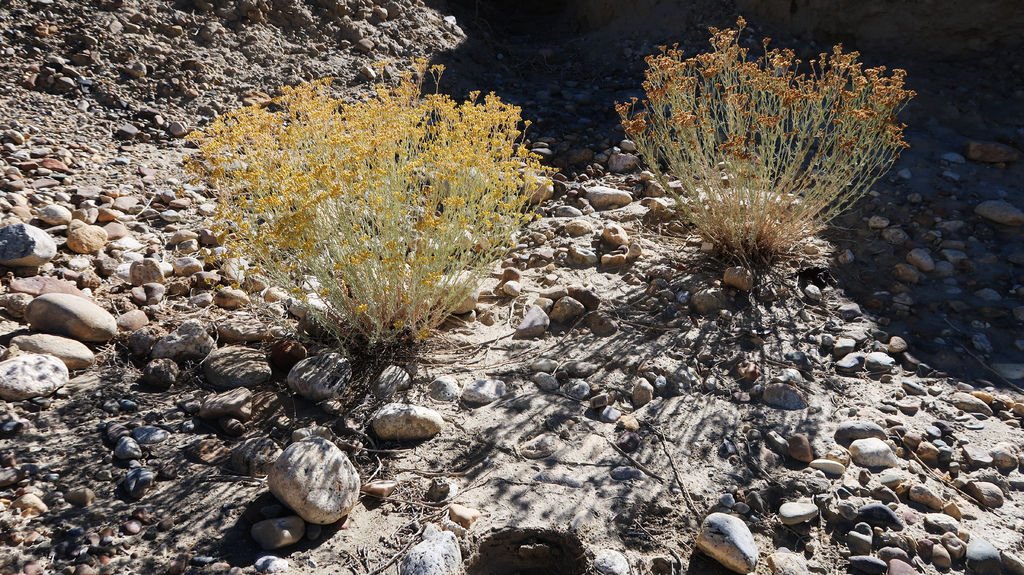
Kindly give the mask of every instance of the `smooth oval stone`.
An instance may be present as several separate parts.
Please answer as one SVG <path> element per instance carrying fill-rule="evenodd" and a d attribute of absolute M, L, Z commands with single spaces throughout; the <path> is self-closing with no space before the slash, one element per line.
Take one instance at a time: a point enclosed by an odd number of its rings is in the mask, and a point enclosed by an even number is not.
<path fill-rule="evenodd" d="M 739 518 L 722 513 L 715 512 L 707 516 L 703 522 L 697 540 L 697 547 L 703 552 L 727 568 L 735 572 L 744 574 L 753 572 L 757 566 L 759 555 L 759 549 L 747 525 Z"/>
<path fill-rule="evenodd" d="M 37 297 L 27 306 L 25 317 L 33 331 L 53 334 L 87 342 L 106 342 L 117 335 L 118 328 L 115 318 L 105 310 L 87 299 L 68 294 L 52 293 Z"/>
<path fill-rule="evenodd" d="M 816 505 L 810 502 L 788 502 L 781 505 L 779 512 L 779 516 L 783 524 L 788 525 L 795 525 L 809 521 L 818 516 L 819 511 Z"/>

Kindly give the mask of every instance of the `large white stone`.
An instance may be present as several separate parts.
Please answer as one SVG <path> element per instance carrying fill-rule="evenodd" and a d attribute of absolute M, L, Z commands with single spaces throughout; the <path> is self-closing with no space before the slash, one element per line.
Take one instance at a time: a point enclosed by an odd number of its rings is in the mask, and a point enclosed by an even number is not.
<path fill-rule="evenodd" d="M 11 401 L 16 401 L 38 397 L 48 396 L 68 382 L 69 376 L 68 369 L 64 363 L 59 359 L 50 355 L 34 354 L 25 354 L 0 363 L 0 399 Z"/>
<path fill-rule="evenodd" d="M 740 518 L 722 513 L 711 513 L 703 522 L 697 540 L 697 545 L 700 550 L 717 561 L 723 566 L 732 571 L 743 574 L 751 573 L 756 569 L 759 557 L 759 549 L 747 525 Z"/>
<path fill-rule="evenodd" d="M 895 454 L 887 443 L 877 438 L 869 437 L 870 438 L 859 439 L 852 442 L 849 448 L 851 458 L 854 463 L 863 467 L 876 468 L 887 468 L 897 466 L 899 462 Z"/>
<path fill-rule="evenodd" d="M 307 522 L 322 525 L 335 523 L 349 513 L 358 501 L 361 482 L 359 475 L 345 453 L 325 438 L 314 436 L 292 444 L 282 452 L 268 473 L 268 486 L 271 493 Z"/>
<path fill-rule="evenodd" d="M 428 524 L 424 530 L 423 541 L 412 547 L 401 562 L 399 570 L 400 575 L 456 575 L 461 573 L 462 560 L 460 548 L 454 533 L 437 529 L 433 524 Z"/>
<path fill-rule="evenodd" d="M 381 439 L 390 440 L 413 440 L 428 439 L 438 434 L 441 430 L 444 424 L 441 414 L 434 410 L 421 406 L 398 403 L 391 403 L 383 406 L 374 416 L 371 423 L 373 430 Z"/>

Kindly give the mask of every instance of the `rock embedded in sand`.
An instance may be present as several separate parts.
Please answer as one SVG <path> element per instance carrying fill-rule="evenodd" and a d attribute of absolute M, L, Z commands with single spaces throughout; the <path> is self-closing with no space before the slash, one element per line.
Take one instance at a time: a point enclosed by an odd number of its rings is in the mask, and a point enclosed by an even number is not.
<path fill-rule="evenodd" d="M 434 410 L 420 406 L 398 403 L 391 403 L 383 406 L 372 418 L 371 425 L 374 431 L 380 439 L 401 441 L 430 439 L 439 433 L 445 425 L 441 414 Z"/>
<path fill-rule="evenodd" d="M 849 449 L 852 461 L 858 465 L 869 468 L 886 468 L 898 466 L 899 461 L 888 444 L 880 439 L 874 438 L 857 439 L 852 442 Z"/>
<path fill-rule="evenodd" d="M 785 410 L 799 410 L 807 407 L 807 403 L 801 392 L 793 386 L 783 383 L 772 383 L 765 386 L 762 396 L 764 403 L 772 407 Z"/>
<path fill-rule="evenodd" d="M 756 570 L 759 556 L 759 549 L 747 525 L 740 519 L 734 516 L 716 512 L 707 516 L 703 522 L 696 543 L 699 549 L 728 569 L 737 573 L 746 574 Z"/>
<path fill-rule="evenodd" d="M 428 397 L 434 401 L 439 402 L 451 402 L 456 400 L 460 395 L 462 390 L 460 385 L 454 377 L 450 376 L 439 376 L 430 383 L 428 387 Z"/>
<path fill-rule="evenodd" d="M 968 569 L 976 575 L 1000 575 L 1002 568 L 1002 563 L 999 550 L 987 540 L 976 537 L 972 537 L 967 547 L 966 554 L 966 561 Z"/>
<path fill-rule="evenodd" d="M 463 390 L 461 396 L 462 401 L 467 405 L 473 407 L 478 407 L 490 404 L 505 396 L 508 392 L 506 383 L 501 380 L 487 378 L 489 379 L 477 379 L 466 385 Z"/>
<path fill-rule="evenodd" d="M 819 513 L 817 506 L 811 502 L 804 501 L 802 502 L 791 502 L 783 503 L 779 510 L 779 515 L 780 519 L 784 525 L 795 525 L 813 520 Z"/>
<path fill-rule="evenodd" d="M 728 286 L 735 288 L 742 291 L 748 292 L 752 290 L 754 286 L 754 277 L 751 271 L 747 268 L 740 266 L 734 266 L 726 269 L 723 276 L 723 283 Z"/>
<path fill-rule="evenodd" d="M 263 550 L 274 550 L 292 545 L 300 541 L 306 532 L 305 523 L 300 516 L 290 516 L 268 519 L 254 523 L 249 533 Z"/>
<path fill-rule="evenodd" d="M 972 140 L 967 142 L 965 149 L 965 155 L 969 160 L 987 163 L 1008 163 L 1017 161 L 1020 157 L 1020 152 L 1015 148 L 1011 146 L 997 142 L 987 141 Z"/>
<path fill-rule="evenodd" d="M 267 483 L 271 493 L 306 521 L 313 524 L 324 525 L 334 523 L 348 514 L 358 501 L 361 482 L 358 474 L 345 453 L 332 443 L 324 438 L 314 436 L 294 443 L 284 450 L 269 471 Z"/>
<path fill-rule="evenodd" d="M 400 575 L 455 575 L 462 572 L 462 556 L 455 534 L 449 531 L 441 531 L 432 524 L 427 524 L 423 534 L 423 540 L 410 549 L 402 560 L 399 570 Z"/>
<path fill-rule="evenodd" d="M 875 423 L 870 421 L 858 420 L 841 421 L 833 435 L 836 442 L 842 445 L 848 445 L 855 440 L 869 438 L 876 438 L 882 440 L 886 439 L 886 434 L 885 430 Z"/>

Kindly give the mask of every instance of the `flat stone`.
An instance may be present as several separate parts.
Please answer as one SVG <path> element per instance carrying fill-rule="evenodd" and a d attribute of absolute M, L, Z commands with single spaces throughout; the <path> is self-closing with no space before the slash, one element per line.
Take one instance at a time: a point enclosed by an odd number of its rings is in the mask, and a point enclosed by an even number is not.
<path fill-rule="evenodd" d="M 241 421 L 245 421 L 249 419 L 252 413 L 251 407 L 253 392 L 245 387 L 238 387 L 228 391 L 211 395 L 205 399 L 200 406 L 198 413 L 199 417 L 207 419 L 216 419 L 227 416 L 236 418 Z"/>
<path fill-rule="evenodd" d="M 846 466 L 839 462 L 830 459 L 822 458 L 813 460 L 809 463 L 809 467 L 822 471 L 828 475 L 837 476 L 842 476 L 846 470 Z"/>
<path fill-rule="evenodd" d="M 807 404 L 801 392 L 793 386 L 783 383 L 772 383 L 765 386 L 762 396 L 764 403 L 772 407 L 785 410 L 798 410 L 806 408 Z"/>
<path fill-rule="evenodd" d="M 784 525 L 795 525 L 812 520 L 818 516 L 819 512 L 818 508 L 814 503 L 808 502 L 788 502 L 781 505 L 779 512 L 780 519 Z"/>
<path fill-rule="evenodd" d="M 462 401 L 468 405 L 474 407 L 478 407 L 492 403 L 503 397 L 507 394 L 507 387 L 504 381 L 496 379 L 478 379 L 466 385 L 461 394 Z"/>
<path fill-rule="evenodd" d="M 855 571 L 865 573 L 869 575 L 882 575 L 887 571 L 888 567 L 885 561 L 868 555 L 855 555 L 848 558 L 850 565 Z"/>
<path fill-rule="evenodd" d="M 964 456 L 964 460 L 971 468 L 976 469 L 984 468 L 994 465 L 994 459 L 987 449 L 981 447 L 974 444 L 964 444 L 961 449 Z"/>
<path fill-rule="evenodd" d="M 889 373 L 896 364 L 896 360 L 884 352 L 876 351 L 867 354 L 864 359 L 866 370 L 871 373 Z"/>
<path fill-rule="evenodd" d="M 301 517 L 293 515 L 260 521 L 254 524 L 250 531 L 252 537 L 262 549 L 267 550 L 278 549 L 292 545 L 300 541 L 305 534 L 305 523 Z"/>
<path fill-rule="evenodd" d="M 885 430 L 873 422 L 860 420 L 852 420 L 840 422 L 834 434 L 834 438 L 836 442 L 842 445 L 848 445 L 855 440 L 869 438 L 876 438 L 882 440 L 887 438 Z"/>
<path fill-rule="evenodd" d="M 746 574 L 755 571 L 759 557 L 759 549 L 747 525 L 740 519 L 734 516 L 716 512 L 707 516 L 703 522 L 696 543 L 698 548 L 707 555 L 728 569 L 737 573 Z"/>
<path fill-rule="evenodd" d="M 165 441 L 170 437 L 170 433 L 166 430 L 162 428 L 154 426 L 141 426 L 131 430 L 131 437 L 137 441 L 141 445 L 154 445 Z"/>
<path fill-rule="evenodd" d="M 385 440 L 395 440 L 399 441 L 428 439 L 433 437 L 441 431 L 444 425 L 443 417 L 436 411 L 425 407 L 407 404 L 391 403 L 383 406 L 372 418 L 371 425 L 377 436 Z"/>
<path fill-rule="evenodd" d="M 11 339 L 11 344 L 17 346 L 21 351 L 30 353 L 50 355 L 59 359 L 66 365 L 69 370 L 85 369 L 95 364 L 95 355 L 88 347 L 76 340 L 48 334 L 32 334 L 30 335 L 20 335 Z"/>
<path fill-rule="evenodd" d="M 924 515 L 923 522 L 926 530 L 930 533 L 938 534 L 951 533 L 957 533 L 960 527 L 959 522 L 954 518 L 943 513 L 929 513 Z"/>
<path fill-rule="evenodd" d="M 26 319 L 34 331 L 48 333 L 87 342 L 106 342 L 116 336 L 118 330 L 116 321 L 110 313 L 89 300 L 69 294 L 52 293 L 37 297 L 26 308 Z"/>
<path fill-rule="evenodd" d="M 50 276 L 31 276 L 33 277 L 15 278 L 12 279 L 8 287 L 10 292 L 15 293 L 23 293 L 36 296 L 52 293 L 62 293 L 74 295 L 85 298 L 87 296 L 72 282 L 54 277 Z"/>
<path fill-rule="evenodd" d="M 216 389 L 229 389 L 239 387 L 253 387 L 262 385 L 268 382 L 272 376 L 272 369 L 267 359 L 266 354 L 262 351 L 241 346 L 230 346 L 211 351 L 203 361 L 203 369 L 206 380 Z"/>
<path fill-rule="evenodd" d="M 1017 226 L 1024 225 L 1024 211 L 1003 200 L 990 200 L 982 202 L 976 206 L 974 212 L 978 215 L 986 219 L 999 224 L 1010 226 Z"/>
<path fill-rule="evenodd" d="M 864 522 L 872 526 L 901 530 L 904 526 L 903 521 L 887 506 L 881 503 L 870 503 L 860 507 L 857 512 L 857 520 Z"/>
<path fill-rule="evenodd" d="M 589 203 L 597 210 L 602 210 L 613 209 L 623 207 L 631 203 L 633 199 L 630 193 L 625 191 L 603 186 L 595 186 L 586 189 L 586 197 Z"/>
<path fill-rule="evenodd" d="M 993 413 L 992 409 L 983 401 L 968 393 L 962 392 L 957 392 L 950 395 L 949 402 L 962 411 L 969 413 L 976 413 L 988 416 L 991 416 Z"/>

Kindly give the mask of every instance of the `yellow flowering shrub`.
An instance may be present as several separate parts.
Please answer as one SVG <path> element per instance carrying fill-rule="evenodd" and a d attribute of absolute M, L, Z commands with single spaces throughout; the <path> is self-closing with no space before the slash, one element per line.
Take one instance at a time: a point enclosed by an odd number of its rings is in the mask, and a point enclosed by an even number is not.
<path fill-rule="evenodd" d="M 410 72 L 392 89 L 381 87 L 378 95 L 363 102 L 343 103 L 327 94 L 327 80 L 287 88 L 266 107 L 248 106 L 220 118 L 195 139 L 201 152 L 193 165 L 219 193 L 219 220 L 225 223 L 227 244 L 277 284 L 310 293 L 312 313 L 342 341 L 372 347 L 423 338 L 469 297 L 479 278 L 508 248 L 516 231 L 528 220 L 526 178 L 544 171 L 520 144 L 521 111 L 494 96 L 475 94 L 461 104 L 442 94 L 421 95 L 420 86 Z"/>
<path fill-rule="evenodd" d="M 711 29 L 711 51 L 687 59 L 676 47 L 648 57 L 644 85 L 646 100 L 618 105 L 624 128 L 667 190 L 669 173 L 680 180 L 682 193 L 676 198 L 682 216 L 702 238 L 730 257 L 744 261 L 765 262 L 791 251 L 805 239 L 821 230 L 827 221 L 859 199 L 891 165 L 904 145 L 903 127 L 894 117 L 915 93 L 904 88 L 905 71 L 863 67 L 856 52 L 844 53 L 839 46 L 804 65 L 791 50 L 768 49 L 768 39 L 763 42 L 764 53 L 754 58 L 737 42 L 745 23 L 741 18 L 736 29 Z"/>

